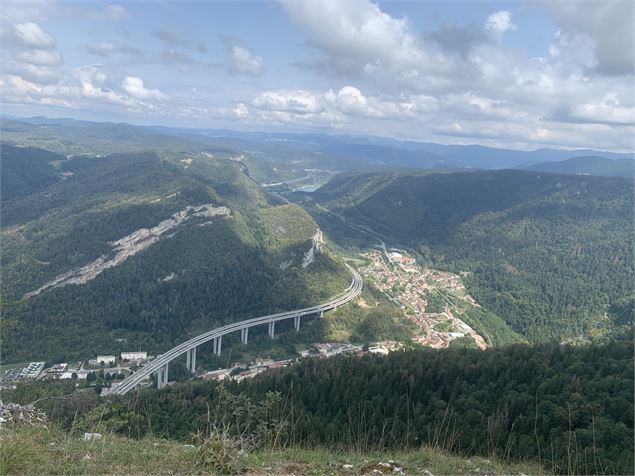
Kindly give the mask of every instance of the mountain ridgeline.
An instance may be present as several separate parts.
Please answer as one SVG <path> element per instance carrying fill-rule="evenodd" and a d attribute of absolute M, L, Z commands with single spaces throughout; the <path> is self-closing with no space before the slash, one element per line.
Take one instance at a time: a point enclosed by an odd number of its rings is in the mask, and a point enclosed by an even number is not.
<path fill-rule="evenodd" d="M 504 170 L 500 171 L 441 173 L 403 172 L 376 172 L 341 174 L 312 194 L 298 194 L 298 198 L 332 236 L 344 244 L 355 230 L 343 224 L 342 219 L 367 228 L 393 245 L 405 246 L 417 252 L 426 264 L 465 273 L 468 289 L 483 307 L 501 317 L 511 329 L 532 341 L 545 341 L 606 336 L 630 328 L 632 317 L 620 319 L 614 309 L 633 306 L 633 184 L 629 179 L 579 176 Z"/>
<path fill-rule="evenodd" d="M 172 160 L 161 159 L 155 152 L 120 153 L 99 157 L 84 156 L 70 159 L 41 150 L 3 145 L 2 178 L 20 185 L 13 194 L 2 197 L 2 231 L 3 359 L 13 360 L 31 358 L 64 359 L 141 347 L 157 353 L 188 337 L 232 321 L 316 303 L 342 291 L 350 282 L 345 268 L 326 247 L 316 253 L 317 224 L 299 206 L 282 204 L 266 193 L 244 173 L 240 162 L 202 157 L 195 160 L 176 155 Z"/>
<path fill-rule="evenodd" d="M 635 176 L 635 160 L 625 158 L 619 159 L 611 159 L 595 156 L 581 156 L 557 162 L 543 162 L 531 165 L 524 168 L 525 170 L 554 173 L 603 176 L 630 177 Z"/>

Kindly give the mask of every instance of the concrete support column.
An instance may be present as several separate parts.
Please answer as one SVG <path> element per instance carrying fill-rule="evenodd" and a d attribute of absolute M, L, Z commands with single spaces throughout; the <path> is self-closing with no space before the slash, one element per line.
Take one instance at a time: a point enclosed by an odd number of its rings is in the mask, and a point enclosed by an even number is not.
<path fill-rule="evenodd" d="M 187 350 L 186 353 L 186 366 L 188 370 L 191 368 L 191 350 Z"/>
<path fill-rule="evenodd" d="M 190 369 L 191 373 L 196 373 L 196 347 L 189 351 L 190 357 L 190 366 L 188 366 L 188 369 Z"/>
<path fill-rule="evenodd" d="M 325 311 L 321 310 L 319 316 L 321 318 L 325 317 L 324 316 L 324 312 Z"/>
<path fill-rule="evenodd" d="M 167 385 L 168 379 L 168 364 L 165 365 L 158 370 L 157 377 L 157 386 L 159 389 L 163 388 Z"/>
<path fill-rule="evenodd" d="M 268 324 L 268 333 L 271 338 L 274 338 L 275 332 L 275 321 L 270 321 Z"/>
<path fill-rule="evenodd" d="M 222 336 L 221 336 L 214 338 L 213 345 L 214 353 L 218 356 L 222 355 L 221 354 L 222 340 Z"/>
<path fill-rule="evenodd" d="M 247 344 L 248 340 L 248 334 L 249 328 L 245 328 L 241 329 L 241 340 L 242 344 Z"/>
<path fill-rule="evenodd" d="M 300 317 L 299 315 L 294 317 L 294 326 L 296 331 L 298 331 L 300 330 L 300 326 L 301 316 Z"/>

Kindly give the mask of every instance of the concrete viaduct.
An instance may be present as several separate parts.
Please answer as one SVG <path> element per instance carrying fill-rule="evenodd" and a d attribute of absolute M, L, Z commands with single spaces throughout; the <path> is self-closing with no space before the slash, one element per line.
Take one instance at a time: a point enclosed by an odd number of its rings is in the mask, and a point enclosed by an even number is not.
<path fill-rule="evenodd" d="M 168 383 L 168 375 L 169 363 L 185 353 L 187 368 L 194 374 L 196 367 L 196 357 L 197 347 L 211 341 L 213 352 L 217 355 L 221 356 L 222 336 L 233 332 L 240 331 L 241 341 L 245 345 L 248 341 L 249 329 L 254 326 L 267 324 L 269 337 L 273 338 L 275 333 L 275 324 L 279 321 L 293 319 L 295 330 L 299 331 L 302 316 L 315 315 L 322 317 L 324 312 L 345 304 L 356 298 L 362 292 L 363 282 L 359 273 L 347 264 L 347 268 L 353 277 L 351 284 L 344 292 L 332 298 L 325 303 L 302 309 L 258 317 L 226 325 L 195 337 L 169 350 L 124 379 L 120 384 L 110 389 L 109 395 L 124 395 L 133 389 L 149 376 L 156 373 L 158 377 L 158 387 L 162 388 Z"/>

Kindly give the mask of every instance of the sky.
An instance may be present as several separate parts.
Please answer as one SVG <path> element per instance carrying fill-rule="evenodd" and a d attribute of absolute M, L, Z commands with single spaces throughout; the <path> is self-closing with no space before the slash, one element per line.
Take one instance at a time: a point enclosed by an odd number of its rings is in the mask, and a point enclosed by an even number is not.
<path fill-rule="evenodd" d="M 91 120 L 190 127 L 293 132 L 300 131 L 364 134 L 439 143 L 474 144 L 523 149 L 546 147 L 631 151 L 635 149 L 634 2 L 629 0 L 591 1 L 533 0 L 506 2 L 323 0 L 156 2 L 72 2 L 49 0 L 32 2 L 4 0 L 0 16 L 0 99 L 4 115 L 64 117 Z"/>

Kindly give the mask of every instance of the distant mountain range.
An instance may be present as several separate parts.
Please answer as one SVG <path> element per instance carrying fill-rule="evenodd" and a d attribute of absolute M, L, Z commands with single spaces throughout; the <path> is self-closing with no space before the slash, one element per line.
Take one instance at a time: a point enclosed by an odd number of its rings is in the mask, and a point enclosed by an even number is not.
<path fill-rule="evenodd" d="M 2 127 L 5 141 L 31 141 L 23 144 L 42 147 L 61 152 L 42 142 L 47 136 L 59 135 L 73 142 L 82 142 L 81 136 L 87 136 L 85 143 L 93 147 L 102 143 L 104 138 L 117 138 L 124 150 L 131 149 L 155 148 L 158 142 L 164 150 L 185 151 L 202 151 L 229 156 L 242 153 L 261 163 L 256 167 L 263 176 L 254 178 L 264 181 L 290 180 L 302 176 L 306 169 L 326 169 L 337 172 L 372 167 L 435 169 L 526 169 L 562 173 L 587 173 L 593 175 L 628 175 L 628 162 L 613 164 L 610 160 L 635 159 L 634 153 L 619 153 L 586 149 L 565 150 L 544 148 L 528 151 L 495 148 L 477 145 L 448 145 L 407 141 L 381 137 L 339 134 L 309 133 L 247 132 L 220 129 L 181 128 L 160 126 L 137 126 L 121 123 L 99 123 L 69 119 L 56 119 L 44 117 L 2 119 Z M 532 168 L 538 163 L 567 161 L 579 157 L 602 159 L 591 164 L 587 158 L 580 165 L 548 166 L 554 170 Z M 275 163 L 285 164 L 286 173 L 276 173 Z"/>
<path fill-rule="evenodd" d="M 604 176 L 631 177 L 635 176 L 635 162 L 631 159 L 612 159 L 596 156 L 582 156 L 555 162 L 543 162 L 524 167 L 525 170 L 553 173 Z"/>

